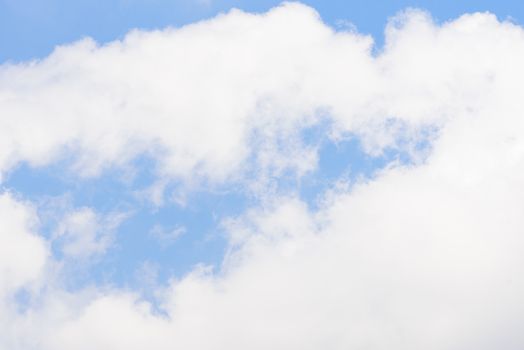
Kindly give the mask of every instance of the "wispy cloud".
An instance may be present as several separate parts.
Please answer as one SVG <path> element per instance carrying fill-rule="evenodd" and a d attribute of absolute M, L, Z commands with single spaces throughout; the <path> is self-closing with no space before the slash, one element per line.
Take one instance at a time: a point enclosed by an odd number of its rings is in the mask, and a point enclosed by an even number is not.
<path fill-rule="evenodd" d="M 165 248 L 172 244 L 182 235 L 186 233 L 186 228 L 182 226 L 178 226 L 170 229 L 168 229 L 158 224 L 149 231 L 150 236 L 157 240 L 160 245 Z"/>

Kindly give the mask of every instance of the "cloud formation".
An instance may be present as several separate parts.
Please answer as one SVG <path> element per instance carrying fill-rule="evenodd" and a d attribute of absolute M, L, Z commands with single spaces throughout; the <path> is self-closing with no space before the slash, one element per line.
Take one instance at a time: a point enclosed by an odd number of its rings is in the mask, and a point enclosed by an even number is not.
<path fill-rule="evenodd" d="M 358 118 L 367 120 L 368 109 L 378 84 L 378 71 L 370 52 L 373 40 L 354 33 L 337 33 L 323 24 L 312 9 L 296 4 L 288 4 L 266 14 L 256 15 L 234 11 L 211 20 L 176 29 L 152 32 L 133 31 L 123 40 L 100 46 L 88 39 L 60 47 L 44 60 L 2 66 L 0 73 L 0 107 L 3 111 L 0 168 L 4 174 L 22 161 L 37 167 L 71 157 L 75 173 L 84 176 L 96 175 L 106 167 L 121 165 L 140 155 L 148 155 L 159 160 L 159 173 L 184 180 L 204 178 L 213 182 L 239 176 L 250 170 L 246 160 L 256 158 L 255 170 L 292 168 L 303 172 L 314 166 L 315 158 L 298 143 L 295 132 L 317 120 L 323 109 L 350 129 Z"/>
<path fill-rule="evenodd" d="M 315 168 L 317 154 L 300 140 L 300 132 L 327 119 L 331 127 L 328 138 L 357 135 L 371 155 L 390 147 L 410 153 L 410 164 L 391 163 L 374 177 L 343 190 L 336 187 L 327 193 L 318 210 L 313 211 L 296 197 L 271 196 L 239 217 L 225 220 L 230 247 L 219 272 L 200 266 L 186 276 L 156 289 L 157 308 L 132 291 L 100 286 L 72 293 L 51 277 L 53 257 L 48 254 L 45 241 L 37 236 L 31 206 L 5 192 L 0 198 L 0 242 L 6 253 L 0 260 L 1 280 L 0 346 L 11 349 L 268 349 L 466 349 L 522 349 L 524 277 L 523 245 L 524 211 L 524 128 L 521 84 L 524 79 L 524 31 L 519 25 L 499 21 L 491 14 L 469 14 L 438 26 L 423 12 L 409 10 L 392 19 L 386 29 L 386 45 L 379 54 L 372 54 L 372 39 L 353 32 L 336 32 L 321 22 L 314 10 L 299 4 L 286 4 L 259 16 L 236 11 L 179 29 L 130 33 L 124 40 L 101 47 L 88 40 L 61 47 L 45 60 L 0 67 L 0 168 L 5 174 L 21 161 L 38 167 L 71 156 L 75 176 L 94 176 L 108 167 L 120 166 L 145 153 L 158 160 L 158 177 L 187 181 L 255 181 L 250 172 L 274 175 L 287 168 L 299 174 Z M 11 306 L 21 290 L 29 293 L 24 311 Z"/>

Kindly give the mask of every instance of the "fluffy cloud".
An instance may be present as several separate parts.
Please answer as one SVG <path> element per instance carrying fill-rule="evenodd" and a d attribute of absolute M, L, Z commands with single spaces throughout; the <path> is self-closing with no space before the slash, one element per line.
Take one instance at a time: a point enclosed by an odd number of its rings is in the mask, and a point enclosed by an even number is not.
<path fill-rule="evenodd" d="M 354 33 L 336 32 L 323 24 L 312 9 L 296 4 L 287 4 L 260 16 L 237 11 L 183 28 L 147 33 L 134 31 L 123 40 L 100 48 L 88 40 L 60 48 L 43 61 L 1 67 L 0 74 L 0 164 L 4 173 L 20 161 L 42 166 L 74 152 L 74 167 L 79 175 L 92 175 L 108 166 L 119 166 L 141 154 L 151 154 L 158 160 L 160 176 L 185 180 L 233 181 L 247 177 L 251 165 L 274 176 L 287 167 L 301 173 L 314 167 L 317 155 L 300 142 L 299 132 L 327 118 L 333 127 L 327 137 L 343 137 L 347 132 L 358 135 L 369 153 L 379 153 L 387 147 L 400 148 L 412 155 L 409 165 L 390 164 L 372 179 L 328 192 L 316 212 L 296 198 L 270 197 L 238 218 L 223 221 L 229 233 L 230 250 L 217 273 L 203 266 L 164 287 L 155 287 L 159 305 L 154 307 L 130 291 L 102 288 L 70 293 L 53 284 L 38 293 L 38 302 L 25 313 L 11 311 L 8 317 L 18 320 L 0 342 L 14 349 L 146 349 L 247 349 L 338 349 L 359 348 L 382 349 L 521 349 L 524 343 L 520 328 L 523 322 L 524 263 L 522 255 L 524 218 L 524 150 L 521 83 L 524 79 L 524 29 L 488 14 L 466 15 L 438 26 L 424 13 L 410 10 L 393 19 L 386 29 L 386 45 L 379 55 L 371 55 L 371 39 Z M 21 244 L 15 251 L 41 257 L 28 263 L 23 254 L 7 254 L 0 267 L 17 277 L 1 282 L 13 291 L 36 279 L 45 261 L 45 245 L 29 231 L 31 216 L 8 195 L 2 196 L 0 208 L 9 224 L 0 239 Z"/>
<path fill-rule="evenodd" d="M 36 167 L 62 159 L 72 159 L 74 173 L 84 176 L 95 175 L 106 167 L 121 165 L 140 155 L 152 156 L 158 160 L 158 173 L 184 181 L 237 179 L 247 172 L 278 172 L 290 168 L 300 173 L 312 169 L 316 159 L 310 150 L 303 148 L 296 131 L 315 122 L 323 110 L 344 117 L 346 126 L 369 107 L 370 97 L 377 85 L 378 72 L 370 54 L 372 39 L 353 33 L 337 33 L 323 24 L 312 9 L 296 4 L 288 4 L 266 14 L 256 15 L 234 11 L 211 20 L 177 29 L 152 32 L 132 32 L 123 40 L 100 46 L 88 39 L 57 48 L 50 56 L 40 61 L 3 65 L 0 71 L 0 107 L 2 111 L 0 169 L 4 174 L 20 162 L 27 162 Z"/>
<path fill-rule="evenodd" d="M 0 329 L 0 347 L 9 348 L 18 342 L 18 337 L 23 336 L 24 327 L 19 324 L 17 296 L 22 295 L 17 293 L 22 290 L 29 294 L 38 291 L 40 285 L 46 282 L 42 280 L 48 255 L 47 244 L 34 232 L 38 225 L 38 221 L 34 210 L 31 205 L 17 200 L 11 193 L 5 192 L 0 195 Z"/>
<path fill-rule="evenodd" d="M 47 249 L 43 240 L 34 234 L 34 229 L 37 224 L 37 218 L 31 207 L 14 199 L 12 195 L 4 192 L 0 196 L 0 272 L 0 295 L 4 295 L 5 291 L 12 291 L 29 283 L 37 279 L 42 269 L 46 259 L 47 253 Z"/>

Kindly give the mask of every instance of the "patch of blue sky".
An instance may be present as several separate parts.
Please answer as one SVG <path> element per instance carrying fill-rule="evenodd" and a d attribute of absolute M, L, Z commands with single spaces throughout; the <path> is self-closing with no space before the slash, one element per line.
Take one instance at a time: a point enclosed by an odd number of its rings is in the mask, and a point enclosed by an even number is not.
<path fill-rule="evenodd" d="M 13 297 L 15 302 L 14 305 L 19 313 L 23 313 L 27 311 L 31 305 L 32 301 L 32 297 L 30 292 L 28 289 L 24 288 L 19 288 L 21 289 L 17 290 Z"/>
<path fill-rule="evenodd" d="M 51 238 L 61 216 L 56 210 L 72 210 L 83 207 L 89 207 L 102 215 L 114 212 L 128 212 L 128 216 L 119 226 L 116 233 L 115 242 L 104 255 L 97 260 L 88 273 L 80 273 L 69 281 L 71 288 L 80 287 L 84 284 L 93 282 L 103 284 L 125 285 L 133 282 L 135 271 L 145 261 L 160 266 L 159 277 L 163 281 L 174 276 L 181 276 L 197 264 L 218 265 L 222 259 L 226 248 L 226 242 L 220 223 L 223 218 L 239 215 L 251 199 L 236 189 L 207 189 L 201 188 L 187 194 L 184 205 L 170 200 L 158 208 L 136 194 L 138 190 L 148 187 L 156 181 L 153 160 L 143 157 L 136 160 L 130 168 L 137 170 L 131 180 L 120 170 L 107 171 L 99 177 L 84 179 L 79 179 L 68 172 L 69 165 L 64 162 L 41 168 L 33 168 L 23 163 L 8 175 L 3 187 L 12 191 L 38 205 L 41 210 L 41 231 L 44 237 Z M 167 237 L 167 241 L 162 241 L 162 237 L 155 236 L 152 231 L 159 227 L 169 233 L 178 229 L 180 233 L 178 237 Z M 58 244 L 52 247 L 56 257 L 60 258 L 62 254 Z M 177 190 L 177 186 L 167 186 L 167 196 Z"/>
<path fill-rule="evenodd" d="M 350 185 L 364 179 L 370 179 L 376 171 L 384 167 L 395 155 L 390 152 L 380 156 L 375 157 L 367 154 L 363 151 L 361 143 L 357 137 L 348 137 L 346 140 L 336 141 L 331 140 L 322 142 L 319 148 L 319 157 L 317 169 L 300 180 L 299 189 L 301 198 L 313 209 L 317 208 L 319 203 L 326 191 L 333 187 L 339 181 L 343 181 Z"/>
<path fill-rule="evenodd" d="M 158 208 L 146 208 L 137 212 L 122 224 L 118 232 L 118 236 L 112 254 L 107 254 L 99 266 L 106 269 L 97 271 L 98 279 L 106 279 L 114 283 L 127 285 L 135 283 L 136 272 L 145 261 L 158 267 L 158 277 L 161 282 L 173 277 L 180 277 L 197 265 L 213 266 L 218 269 L 226 250 L 226 240 L 221 224 L 222 220 L 227 217 L 240 215 L 246 207 L 247 198 L 243 195 L 238 193 L 216 193 L 201 191 L 190 194 L 185 207 L 172 202 Z M 153 230 L 158 227 L 168 233 L 179 230 L 177 235 L 164 241 L 155 235 Z M 112 269 L 111 276 L 106 274 Z"/>
<path fill-rule="evenodd" d="M 248 209 L 259 204 L 256 197 L 241 184 L 227 184 L 220 186 L 208 186 L 204 184 L 191 191 L 184 190 L 184 203 L 168 199 L 162 206 L 156 206 L 137 195 L 137 191 L 147 188 L 157 181 L 154 159 L 143 156 L 124 169 L 110 169 L 95 178 L 80 179 L 69 171 L 71 160 L 66 160 L 43 168 L 33 168 L 23 163 L 9 174 L 3 186 L 40 205 L 43 235 L 50 238 L 60 219 L 58 211 L 86 207 L 92 208 L 101 215 L 117 212 L 124 212 L 129 214 L 116 230 L 114 240 L 108 251 L 67 281 L 69 288 L 76 289 L 91 283 L 133 287 L 138 288 L 142 282 L 136 276 L 145 263 L 155 267 L 155 281 L 162 283 L 174 277 L 181 277 L 197 265 L 213 266 L 218 269 L 228 247 L 221 223 L 225 218 L 239 216 Z M 354 182 L 371 178 L 375 172 L 394 160 L 407 164 L 411 159 L 399 150 L 389 149 L 379 156 L 372 156 L 365 153 L 358 137 L 353 134 L 335 141 L 328 137 L 330 125 L 327 121 L 306 129 L 301 134 L 303 145 L 318 150 L 318 163 L 316 169 L 301 177 L 289 172 L 274 177 L 278 193 L 296 195 L 314 209 L 318 207 L 319 199 L 339 180 Z M 182 187 L 174 181 L 166 187 L 166 198 L 175 197 Z M 61 259 L 60 243 L 52 245 L 54 255 Z M 62 199 L 66 202 L 65 208 L 59 204 Z M 246 176 L 257 176 L 255 170 Z"/>
<path fill-rule="evenodd" d="M 301 139 L 304 146 L 316 150 L 318 157 L 318 162 L 314 170 L 306 173 L 302 178 L 291 172 L 285 173 L 275 181 L 280 192 L 298 196 L 302 200 L 313 210 L 318 209 L 326 193 L 335 186 L 342 182 L 347 190 L 355 184 L 373 179 L 380 170 L 391 164 L 398 166 L 405 166 L 422 161 L 429 152 L 431 147 L 431 139 L 436 130 L 432 126 L 418 131 L 418 139 L 414 140 L 410 137 L 404 136 L 409 130 L 399 130 L 395 144 L 385 148 L 377 154 L 370 154 L 364 150 L 361 137 L 353 133 L 348 133 L 330 138 L 332 126 L 328 118 L 324 118 L 320 123 L 301 131 Z M 391 128 L 396 130 L 400 129 L 395 119 L 391 118 L 389 123 Z"/>
<path fill-rule="evenodd" d="M 56 45 L 64 44 L 86 37 L 91 37 L 102 43 L 121 38 L 130 30 L 135 28 L 148 29 L 159 29 L 169 26 L 177 27 L 200 20 L 213 17 L 234 7 L 249 11 L 264 12 L 282 2 L 278 0 L 107 0 L 102 1 L 84 0 L 0 0 L 0 62 L 9 61 L 20 61 L 47 56 Z M 524 2 L 512 0 L 493 1 L 489 0 L 393 0 L 389 1 L 375 0 L 362 1 L 358 0 L 304 0 L 303 3 L 314 7 L 326 22 L 336 28 L 346 28 L 349 22 L 361 33 L 373 35 L 378 47 L 382 47 L 384 27 L 389 17 L 408 7 L 426 9 L 433 15 L 438 22 L 443 22 L 467 12 L 482 12 L 489 11 L 496 14 L 500 19 L 510 18 L 520 23 L 524 21 Z"/>

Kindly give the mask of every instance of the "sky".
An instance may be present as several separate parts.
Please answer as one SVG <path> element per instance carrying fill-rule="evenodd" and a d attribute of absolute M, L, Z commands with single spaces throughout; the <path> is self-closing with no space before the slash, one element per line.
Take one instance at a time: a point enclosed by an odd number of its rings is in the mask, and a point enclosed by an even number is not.
<path fill-rule="evenodd" d="M 252 12 L 264 12 L 282 2 L 271 0 L 248 1 L 230 0 L 114 0 L 100 1 L 78 0 L 73 1 L 61 0 L 1 0 L 0 5 L 0 61 L 22 61 L 41 58 L 47 56 L 55 46 L 72 42 L 85 37 L 90 37 L 101 43 L 108 42 L 122 38 L 132 29 L 150 30 L 171 27 L 178 27 L 194 22 L 208 19 L 234 8 Z M 429 11 L 437 22 L 444 22 L 466 13 L 477 12 L 489 12 L 495 14 L 502 20 L 509 18 L 519 23 L 523 21 L 524 6 L 520 1 L 504 0 L 499 1 L 479 0 L 439 1 L 435 0 L 347 1 L 338 0 L 322 1 L 316 0 L 302 2 L 317 10 L 328 25 L 338 28 L 350 25 L 361 33 L 373 35 L 378 47 L 382 46 L 384 28 L 388 18 L 407 8 L 419 8 Z"/>
<path fill-rule="evenodd" d="M 311 349 L 523 349 L 524 242 L 524 154 L 522 90 L 524 53 L 523 4 L 513 1 L 299 1 L 143 0 L 72 1 L 0 0 L 0 349 Z"/>

